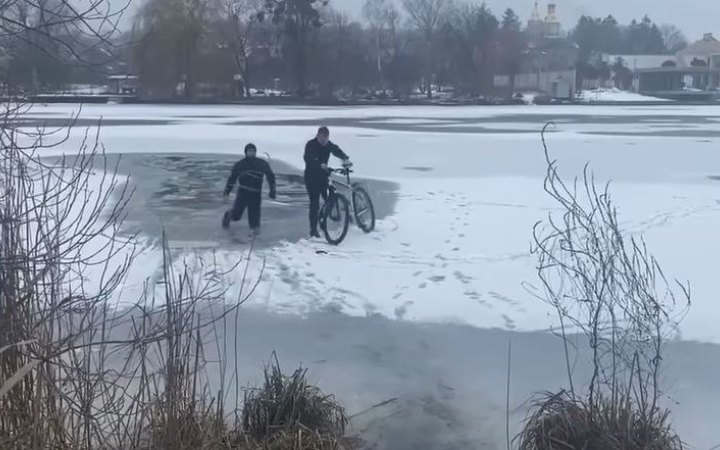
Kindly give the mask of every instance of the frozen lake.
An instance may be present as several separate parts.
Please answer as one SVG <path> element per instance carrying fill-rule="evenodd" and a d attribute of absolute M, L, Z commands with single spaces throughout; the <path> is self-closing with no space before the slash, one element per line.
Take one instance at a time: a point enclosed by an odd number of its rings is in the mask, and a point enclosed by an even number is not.
<path fill-rule="evenodd" d="M 538 284 L 534 258 L 529 254 L 533 226 L 555 208 L 541 187 L 545 171 L 539 131 L 548 120 L 557 123 L 547 137 L 550 150 L 566 176 L 577 176 L 589 161 L 600 182 L 612 181 L 611 190 L 626 232 L 644 236 L 668 276 L 691 283 L 694 304 L 681 326 L 682 339 L 707 344 L 677 344 L 668 374 L 679 428 L 685 439 L 703 449 L 715 445 L 718 410 L 710 398 L 717 398 L 718 360 L 719 329 L 720 192 L 720 107 L 362 107 L 344 108 L 85 105 L 70 138 L 47 155 L 76 150 L 86 129 L 102 118 L 101 139 L 108 153 L 125 155 L 122 171 L 140 179 L 130 224 L 141 230 L 145 247 L 125 293 L 139 292 L 149 272 L 160 270 L 157 242 L 161 223 L 165 225 L 177 258 L 209 254 L 230 268 L 248 248 L 243 238 L 244 223 L 235 224 L 229 233 L 220 229 L 221 189 L 232 162 L 241 155 L 245 142 L 255 142 L 261 156 L 267 152 L 282 180 L 278 196 L 293 205 L 287 210 L 268 204 L 262 245 L 254 255 L 267 261 L 264 272 L 253 265 L 251 275 L 263 278 L 247 313 L 265 326 L 246 326 L 246 331 L 278 328 L 262 354 L 243 355 L 246 359 L 263 358 L 274 349 L 287 352 L 286 363 L 321 361 L 312 370 L 348 404 L 360 410 L 389 396 L 400 396 L 404 409 L 392 412 L 382 438 L 407 436 L 400 423 L 435 430 L 436 446 L 416 436 L 428 448 L 447 448 L 480 439 L 472 422 L 501 420 L 504 415 L 501 362 L 507 339 L 518 339 L 520 352 L 539 351 L 557 354 L 551 336 L 517 333 L 547 330 L 551 324 L 550 311 L 528 293 L 523 283 Z M 377 231 L 367 236 L 355 228 L 339 248 L 306 239 L 306 205 L 298 178 L 304 144 L 321 124 L 331 127 L 331 139 L 352 156 L 358 176 L 366 178 L 380 207 Z M 562 386 L 562 372 L 536 372 L 538 361 L 527 357 L 518 363 L 516 406 L 524 401 L 523 394 Z M 25 126 L 57 126 L 74 110 L 69 106 L 37 106 L 27 118 Z M 502 433 L 488 426 L 487 448 L 502 444 Z M 349 371 L 356 373 L 350 387 L 337 381 Z M 383 448 L 421 448 L 406 440 Z M 314 343 L 310 349 L 296 349 L 298 338 Z M 484 405 L 482 415 L 468 413 L 479 403 Z M 494 361 L 492 367 L 483 367 L 482 361 Z"/>
<path fill-rule="evenodd" d="M 162 222 L 175 246 L 195 251 L 202 246 L 219 250 L 230 260 L 240 250 L 227 243 L 243 243 L 244 223 L 234 224 L 230 239 L 214 225 L 224 209 L 220 194 L 227 172 L 247 141 L 255 142 L 261 155 L 268 153 L 281 177 L 279 195 L 295 207 L 279 212 L 277 205 L 266 202 L 267 279 L 273 279 L 272 295 L 263 293 L 262 308 L 297 313 L 328 309 L 352 315 L 378 314 L 403 320 L 453 322 L 515 330 L 540 330 L 548 328 L 546 311 L 526 293 L 521 283 L 535 281 L 534 262 L 529 253 L 532 227 L 554 207 L 542 189 L 544 166 L 539 130 L 548 120 L 557 123 L 547 139 L 564 175 L 577 176 L 588 161 L 600 181 L 613 180 L 611 190 L 628 233 L 643 233 L 669 275 L 692 283 L 694 304 L 682 327 L 684 339 L 720 343 L 716 318 L 720 312 L 714 297 L 720 285 L 715 273 L 718 261 L 720 213 L 720 108 L 704 107 L 398 107 L 315 108 L 85 105 L 71 138 L 54 151 L 73 150 L 84 130 L 102 118 L 101 139 L 108 153 L 124 153 L 122 170 L 137 179 L 140 185 L 130 220 L 151 239 L 156 238 Z M 380 210 L 377 232 L 367 236 L 354 229 L 345 243 L 321 257 L 315 252 L 325 244 L 306 240 L 305 200 L 300 175 L 303 147 L 320 123 L 331 127 L 332 139 L 352 156 L 358 176 L 369 179 Z M 33 124 L 57 125 L 72 112 L 69 106 L 36 107 L 27 120 Z M 367 279 L 384 280 L 368 286 Z"/>

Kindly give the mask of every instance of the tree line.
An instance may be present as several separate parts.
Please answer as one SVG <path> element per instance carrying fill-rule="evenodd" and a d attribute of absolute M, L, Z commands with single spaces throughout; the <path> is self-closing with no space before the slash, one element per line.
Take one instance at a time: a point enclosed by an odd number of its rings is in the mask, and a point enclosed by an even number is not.
<path fill-rule="evenodd" d="M 577 67 L 579 79 L 608 79 L 612 76 L 617 86 L 627 89 L 632 83 L 632 75 L 621 57 L 613 61 L 599 60 L 598 55 L 602 53 L 621 55 L 660 54 L 672 54 L 682 49 L 688 44 L 683 32 L 674 25 L 666 24 L 658 27 L 648 16 L 643 17 L 641 21 L 633 20 L 627 25 L 622 25 L 611 15 L 604 18 L 597 18 L 586 16 L 581 17 L 569 37 L 578 44 L 580 50 Z"/>
<path fill-rule="evenodd" d="M 55 33 L 52 27 L 45 27 L 26 40 L 8 39 L 0 45 L 0 61 L 6 83 L 32 90 L 101 79 L 107 71 L 128 71 L 140 77 L 140 95 L 150 98 L 246 97 L 265 89 L 278 90 L 302 97 L 320 97 L 372 95 L 405 96 L 419 92 L 430 98 L 442 87 L 468 96 L 489 96 L 494 94 L 493 75 L 520 73 L 530 38 L 518 15 L 510 8 L 498 16 L 486 4 L 465 0 L 366 0 L 362 18 L 354 20 L 337 10 L 338 0 L 146 0 L 133 22 L 132 29 L 94 49 L 96 55 L 85 55 L 85 60 L 97 60 L 97 66 L 76 68 L 65 65 L 72 52 L 65 48 L 46 48 L 35 42 Z M 612 17 L 598 18 L 582 16 L 567 36 L 579 45 L 577 68 L 581 78 L 608 78 L 613 74 L 623 82 L 622 65 L 609 65 L 596 57 L 601 52 L 621 54 L 671 53 L 683 47 L 686 41 L 680 30 L 671 25 L 658 26 L 647 17 L 624 25 Z M 124 64 L 102 60 L 108 54 L 118 57 Z"/>

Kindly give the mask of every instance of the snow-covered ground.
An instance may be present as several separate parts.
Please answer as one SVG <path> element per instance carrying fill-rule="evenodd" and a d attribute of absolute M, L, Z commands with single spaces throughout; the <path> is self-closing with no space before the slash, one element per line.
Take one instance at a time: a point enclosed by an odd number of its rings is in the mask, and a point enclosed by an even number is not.
<path fill-rule="evenodd" d="M 599 89 L 587 90 L 582 91 L 578 96 L 578 100 L 582 102 L 671 102 L 668 100 L 659 98 L 622 90 L 615 88 L 597 88 Z"/>
<path fill-rule="evenodd" d="M 378 223 L 376 232 L 366 235 L 354 228 L 341 246 L 332 248 L 320 241 L 281 242 L 255 253 L 250 277 L 259 277 L 260 258 L 267 259 L 262 281 L 249 306 L 293 314 L 332 310 L 359 316 L 378 314 L 402 321 L 453 322 L 517 330 L 545 330 L 552 324 L 549 310 L 525 290 L 524 283 L 536 284 L 535 263 L 529 252 L 533 226 L 555 208 L 542 190 L 544 167 L 539 131 L 547 120 L 557 124 L 548 135 L 550 150 L 567 176 L 577 175 L 589 160 L 601 181 L 614 180 L 611 190 L 627 232 L 642 233 L 668 275 L 691 282 L 694 303 L 681 328 L 683 339 L 720 343 L 717 268 L 720 261 L 720 199 L 720 110 L 712 107 L 536 107 L 367 107 L 351 108 L 270 107 L 96 106 L 84 106 L 80 118 L 106 121 L 100 137 L 108 153 L 146 153 L 171 152 L 239 154 L 248 140 L 276 159 L 301 168 L 303 146 L 321 123 L 330 125 L 333 140 L 353 157 L 358 175 L 395 182 L 399 186 L 394 214 Z M 162 260 L 152 245 L 139 256 L 140 261 L 125 290 L 132 293 Z M 216 259 L 231 268 L 243 253 L 242 247 L 211 250 L 187 248 L 177 258 L 193 254 Z M 29 117 L 40 120 L 70 115 L 70 106 L 36 107 Z M 75 129 L 70 139 L 47 153 L 73 152 L 85 130 Z"/>

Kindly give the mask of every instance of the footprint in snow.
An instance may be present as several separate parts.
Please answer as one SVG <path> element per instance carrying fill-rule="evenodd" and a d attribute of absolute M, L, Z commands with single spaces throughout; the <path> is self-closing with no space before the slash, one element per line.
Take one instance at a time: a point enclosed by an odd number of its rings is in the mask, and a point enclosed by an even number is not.
<path fill-rule="evenodd" d="M 469 284 L 473 279 L 472 277 L 468 276 L 463 273 L 459 271 L 455 271 L 454 274 L 455 278 L 464 284 Z"/>
<path fill-rule="evenodd" d="M 320 309 L 320 311 L 327 313 L 341 314 L 343 311 L 343 305 L 338 303 L 333 302 L 323 305 Z"/>
<path fill-rule="evenodd" d="M 394 300 L 397 300 L 399 298 L 404 294 L 402 293 L 396 293 L 396 294 L 392 296 L 393 301 Z"/>
<path fill-rule="evenodd" d="M 423 273 L 420 271 L 416 271 L 418 272 L 413 273 L 412 277 L 413 275 L 413 277 L 417 277 Z"/>
<path fill-rule="evenodd" d="M 429 278 L 429 282 L 430 281 L 434 283 L 439 283 L 445 280 L 447 278 L 444 276 L 433 276 Z"/>
<path fill-rule="evenodd" d="M 421 289 L 425 289 L 427 287 L 427 283 L 423 282 L 424 283 L 421 283 L 418 287 Z"/>
<path fill-rule="evenodd" d="M 395 316 L 397 320 L 404 320 L 405 317 L 408 311 L 408 307 L 413 305 L 415 303 L 411 301 L 409 301 L 404 303 L 404 304 L 400 306 L 395 308 L 394 313 Z"/>
<path fill-rule="evenodd" d="M 504 295 L 493 291 L 489 291 L 488 293 L 494 298 L 498 300 L 513 306 L 518 305 L 519 303 Z"/>
<path fill-rule="evenodd" d="M 506 329 L 507 328 L 511 330 L 514 330 L 516 327 L 515 323 L 510 317 L 505 314 L 502 315 L 502 316 L 505 322 Z"/>
<path fill-rule="evenodd" d="M 363 304 L 363 308 L 365 312 L 367 317 L 370 317 L 376 314 L 377 308 L 376 306 L 370 303 L 367 302 Z"/>

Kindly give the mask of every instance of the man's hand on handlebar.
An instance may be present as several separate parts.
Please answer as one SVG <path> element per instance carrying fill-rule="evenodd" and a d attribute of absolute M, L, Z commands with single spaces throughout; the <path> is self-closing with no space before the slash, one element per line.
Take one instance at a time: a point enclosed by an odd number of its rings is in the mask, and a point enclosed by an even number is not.
<path fill-rule="evenodd" d="M 343 169 L 348 169 L 352 167 L 353 163 L 348 159 L 344 160 L 343 159 L 342 165 Z M 329 168 L 328 164 L 323 162 L 320 166 L 322 170 L 330 172 L 334 171 L 334 169 Z"/>

